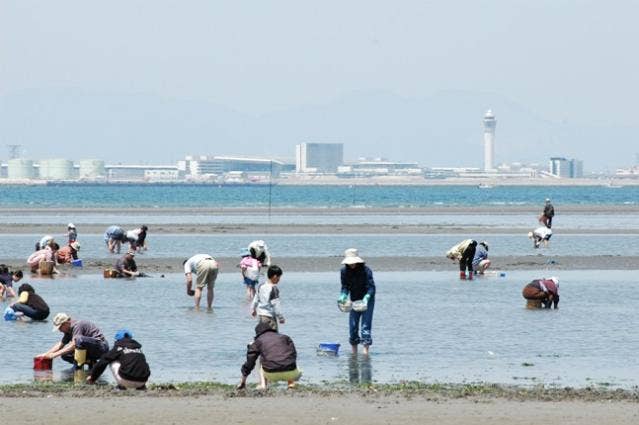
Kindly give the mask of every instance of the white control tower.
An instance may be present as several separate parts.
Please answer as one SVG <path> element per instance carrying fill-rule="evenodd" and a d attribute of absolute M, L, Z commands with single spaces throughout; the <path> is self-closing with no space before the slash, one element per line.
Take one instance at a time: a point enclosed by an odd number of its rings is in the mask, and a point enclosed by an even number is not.
<path fill-rule="evenodd" d="M 485 114 L 483 119 L 484 129 L 484 171 L 492 171 L 494 168 L 494 144 L 496 124 L 497 122 L 490 108 Z"/>

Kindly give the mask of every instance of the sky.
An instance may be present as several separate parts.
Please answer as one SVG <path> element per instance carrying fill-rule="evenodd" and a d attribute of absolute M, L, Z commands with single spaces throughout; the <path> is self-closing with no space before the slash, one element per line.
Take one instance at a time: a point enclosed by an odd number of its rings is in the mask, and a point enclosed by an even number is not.
<path fill-rule="evenodd" d="M 0 144 L 20 143 L 28 154 L 69 157 L 96 156 L 112 159 L 115 147 L 132 160 L 170 161 L 191 153 L 237 153 L 233 149 L 293 157 L 294 141 L 344 141 L 346 154 L 355 157 L 367 145 L 362 139 L 349 150 L 349 138 L 359 133 L 344 120 L 323 121 L 331 131 L 316 132 L 322 114 L 337 110 L 346 100 L 358 99 L 342 111 L 349 116 L 362 101 L 382 102 L 389 97 L 420 107 L 430 99 L 455 103 L 459 93 L 485 101 L 476 112 L 477 148 L 470 165 L 477 165 L 481 154 L 481 115 L 493 102 L 504 105 L 498 115 L 498 141 L 523 146 L 502 153 L 502 161 L 542 160 L 554 153 L 540 152 L 538 156 L 522 145 L 544 141 L 554 144 L 566 142 L 566 155 L 582 156 L 595 169 L 633 164 L 639 130 L 635 101 L 639 98 L 639 55 L 635 54 L 639 31 L 639 1 L 570 1 L 554 0 L 522 1 L 319 1 L 112 1 L 108 2 L 1 0 L 0 9 Z M 432 132 L 418 133 L 420 126 L 451 128 L 451 137 L 470 138 L 471 134 L 454 134 L 460 116 L 439 116 L 431 123 L 427 115 L 408 123 L 391 111 L 384 111 L 385 123 L 373 122 L 369 133 L 397 135 L 396 141 L 369 140 L 370 153 L 398 160 L 410 157 L 426 165 L 439 165 L 458 160 L 455 155 L 434 145 L 460 142 L 452 139 L 430 144 Z M 534 139 L 502 125 L 511 112 L 524 110 L 528 120 L 546 128 Z M 282 126 L 301 115 L 316 125 L 292 133 L 263 122 L 274 115 Z M 199 121 L 182 129 L 184 118 L 199 114 L 232 117 L 215 127 Z M 115 111 L 98 109 L 106 102 L 135 105 L 135 113 L 127 115 L 126 107 L 114 107 Z M 561 136 L 553 136 L 555 126 L 570 128 Z M 598 155 L 602 145 L 615 152 Z M 162 113 L 157 110 L 158 104 L 169 105 Z M 0 146 L 0 158 L 6 157 L 6 149 Z M 248 132 L 247 128 L 259 128 L 259 133 Z M 582 137 L 595 131 L 599 137 Z M 613 140 L 600 140 L 610 133 Z M 166 149 L 155 149 L 160 142 Z"/>

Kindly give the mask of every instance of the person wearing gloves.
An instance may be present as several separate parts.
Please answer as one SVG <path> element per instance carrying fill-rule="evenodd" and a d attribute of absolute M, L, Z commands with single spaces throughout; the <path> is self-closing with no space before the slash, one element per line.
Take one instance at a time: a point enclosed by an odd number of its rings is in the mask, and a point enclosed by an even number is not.
<path fill-rule="evenodd" d="M 466 239 L 454 246 L 446 253 L 446 257 L 454 261 L 459 261 L 460 275 L 460 280 L 466 280 L 466 270 L 468 270 L 468 280 L 473 280 L 473 267 L 472 263 L 475 256 L 477 241 L 470 239 Z"/>
<path fill-rule="evenodd" d="M 352 302 L 363 301 L 365 308 L 359 311 L 352 309 L 349 315 L 349 342 L 351 346 L 353 354 L 357 354 L 359 344 L 361 343 L 363 347 L 363 355 L 369 355 L 369 346 L 373 344 L 372 335 L 372 324 L 375 300 L 375 284 L 372 271 L 358 255 L 358 250 L 354 248 L 345 250 L 345 257 L 341 263 L 343 266 L 340 271 L 341 285 L 341 293 L 337 303 L 344 304 L 349 297 Z"/>
<path fill-rule="evenodd" d="M 183 262 L 186 284 L 187 295 L 194 296 L 195 308 L 199 310 L 202 292 L 204 288 L 207 288 L 207 309 L 211 311 L 214 298 L 214 288 L 218 273 L 218 264 L 214 258 L 207 254 L 196 254 Z M 192 289 L 193 281 L 193 274 L 197 274 L 195 290 Z"/>
<path fill-rule="evenodd" d="M 257 240 L 250 243 L 248 247 L 251 257 L 259 261 L 262 265 L 267 267 L 271 266 L 271 255 L 267 245 L 263 240 Z"/>
<path fill-rule="evenodd" d="M 9 306 L 15 313 L 18 313 L 28 317 L 36 321 L 41 321 L 46 319 L 50 313 L 49 307 L 45 301 L 37 294 L 36 295 L 35 290 L 29 283 L 23 283 L 18 289 L 19 297 L 17 301 Z"/>
<path fill-rule="evenodd" d="M 119 389 L 146 389 L 146 384 L 151 373 L 140 343 L 133 339 L 133 333 L 125 328 L 117 331 L 114 338 L 115 342 L 113 348 L 101 356 L 93 368 L 90 375 L 86 380 L 88 384 L 94 384 L 108 366 L 109 366 Z"/>
<path fill-rule="evenodd" d="M 557 277 L 552 277 L 548 278 L 545 278 L 533 280 L 524 287 L 522 293 L 523 297 L 527 300 L 541 300 L 543 307 L 548 309 L 552 306 L 557 310 L 560 297 L 559 296 L 559 283 Z"/>
<path fill-rule="evenodd" d="M 261 362 L 260 377 L 261 375 L 261 383 L 258 389 L 266 389 L 269 381 L 287 381 L 289 388 L 293 388 L 296 382 L 301 376 L 301 372 L 296 366 L 297 355 L 295 345 L 289 336 L 279 333 L 266 322 L 261 322 L 256 325 L 255 329 L 256 335 L 253 343 L 247 346 L 247 352 L 246 361 L 241 368 L 242 377 L 237 389 L 245 389 L 247 378 L 255 367 L 256 362 L 259 358 Z"/>
<path fill-rule="evenodd" d="M 487 242 L 483 241 L 477 245 L 474 257 L 472 262 L 473 270 L 477 275 L 483 275 L 486 270 L 491 266 L 491 262 L 488 258 L 488 246 Z"/>

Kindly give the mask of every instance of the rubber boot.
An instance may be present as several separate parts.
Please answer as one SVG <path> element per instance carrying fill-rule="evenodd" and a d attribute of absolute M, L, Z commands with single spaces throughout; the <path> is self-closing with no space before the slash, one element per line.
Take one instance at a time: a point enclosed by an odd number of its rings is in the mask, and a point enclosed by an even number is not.
<path fill-rule="evenodd" d="M 460 271 L 460 280 L 466 280 L 466 275 L 465 271 Z"/>
<path fill-rule="evenodd" d="M 468 276 L 468 280 L 473 280 L 473 271 L 469 271 Z"/>

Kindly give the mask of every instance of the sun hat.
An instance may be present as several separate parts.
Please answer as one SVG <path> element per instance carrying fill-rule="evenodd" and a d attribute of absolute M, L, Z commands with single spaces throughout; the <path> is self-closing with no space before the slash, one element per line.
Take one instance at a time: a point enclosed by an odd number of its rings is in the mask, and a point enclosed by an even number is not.
<path fill-rule="evenodd" d="M 70 244 L 70 245 L 74 250 L 79 251 L 81 246 L 79 242 L 75 241 Z"/>
<path fill-rule="evenodd" d="M 554 276 L 550 277 L 549 280 L 552 280 L 557 286 L 558 282 L 558 278 Z"/>
<path fill-rule="evenodd" d="M 345 250 L 344 255 L 345 257 L 341 263 L 341 264 L 348 265 L 361 263 L 365 263 L 363 259 L 359 257 L 358 252 L 358 250 L 354 248 L 350 248 Z"/>
<path fill-rule="evenodd" d="M 75 225 L 73 223 L 69 223 L 68 226 L 68 228 L 72 228 L 75 229 Z"/>
<path fill-rule="evenodd" d="M 66 322 L 71 320 L 70 316 L 63 312 L 60 312 L 54 317 L 53 322 L 54 327 L 53 327 L 52 331 L 58 331 L 61 325 Z"/>
<path fill-rule="evenodd" d="M 126 337 L 131 338 L 133 338 L 133 336 L 132 332 L 125 328 L 124 328 L 117 331 L 114 337 L 115 341 L 118 341 Z"/>

